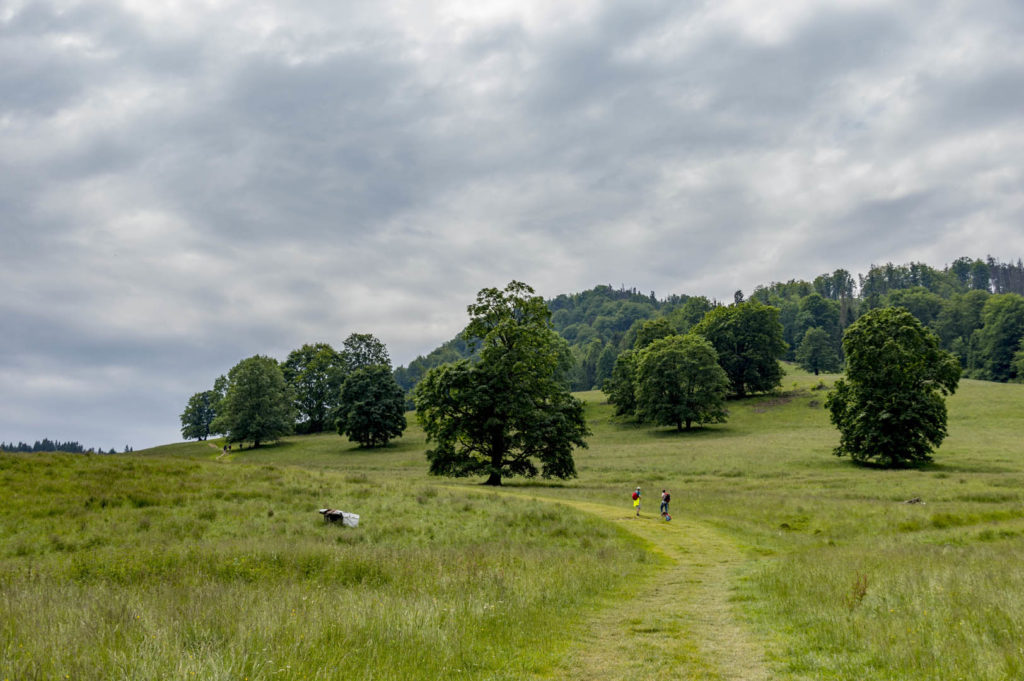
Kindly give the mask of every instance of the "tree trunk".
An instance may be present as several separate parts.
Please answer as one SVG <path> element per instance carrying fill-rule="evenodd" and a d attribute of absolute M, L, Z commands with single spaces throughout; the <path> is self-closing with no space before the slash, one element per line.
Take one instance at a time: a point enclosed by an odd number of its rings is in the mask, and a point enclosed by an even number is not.
<path fill-rule="evenodd" d="M 491 431 L 491 471 L 488 479 L 484 484 L 492 486 L 501 486 L 501 469 L 504 457 L 505 447 L 504 432 L 499 428 Z"/>

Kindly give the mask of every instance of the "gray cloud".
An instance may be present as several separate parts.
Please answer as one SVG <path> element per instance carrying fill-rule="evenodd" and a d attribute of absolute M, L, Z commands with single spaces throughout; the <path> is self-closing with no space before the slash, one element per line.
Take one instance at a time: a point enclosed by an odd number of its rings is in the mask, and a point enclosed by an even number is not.
<path fill-rule="evenodd" d="M 220 6 L 25 0 L 0 7 L 0 283 L 0 391 L 0 439 L 58 438 L 105 446 L 144 446 L 176 439 L 178 415 L 189 397 L 244 357 L 259 353 L 281 357 L 307 341 L 341 342 L 350 332 L 375 332 L 402 364 L 449 338 L 465 324 L 465 308 L 478 289 L 522 278 L 550 297 L 604 283 L 730 299 L 734 290 L 844 267 L 857 273 L 873 262 L 924 260 L 940 266 L 961 255 L 1015 258 L 1021 253 L 1024 51 L 1019 40 L 1024 14 L 1019 3 L 788 3 L 768 9 L 759 3 L 596 2 L 569 7 L 537 3 L 226 3 Z"/>

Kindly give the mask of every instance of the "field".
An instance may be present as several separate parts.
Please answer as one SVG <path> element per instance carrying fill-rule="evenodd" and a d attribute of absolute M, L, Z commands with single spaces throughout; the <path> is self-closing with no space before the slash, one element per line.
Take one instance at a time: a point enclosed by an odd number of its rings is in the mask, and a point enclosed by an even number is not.
<path fill-rule="evenodd" d="M 383 451 L 362 451 L 336 435 L 309 436 L 222 457 L 217 443 L 186 443 L 118 456 L 0 455 L 0 680 L 19 679 L 692 679 L 1018 679 L 1024 677 L 1024 456 L 1024 386 L 965 381 L 949 402 L 951 432 L 932 465 L 917 470 L 885 471 L 861 468 L 830 454 L 838 438 L 821 404 L 833 377 L 812 377 L 791 367 L 779 394 L 730 403 L 729 423 L 684 434 L 615 420 L 600 393 L 583 393 L 593 436 L 577 458 L 579 478 L 565 482 L 511 481 L 498 491 L 470 481 L 428 477 L 422 435 L 414 424 L 398 444 Z M 359 529 L 324 524 L 316 509 L 330 505 L 361 514 Z M 673 492 L 671 524 L 659 520 L 656 501 L 662 487 Z M 646 494 L 637 519 L 627 495 L 639 484 Z"/>

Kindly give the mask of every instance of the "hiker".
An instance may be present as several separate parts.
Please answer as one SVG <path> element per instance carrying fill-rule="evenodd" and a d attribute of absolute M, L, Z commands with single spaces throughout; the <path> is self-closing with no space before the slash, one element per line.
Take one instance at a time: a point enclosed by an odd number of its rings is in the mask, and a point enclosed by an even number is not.
<path fill-rule="evenodd" d="M 660 509 L 662 517 L 666 519 L 670 519 L 669 512 L 670 493 L 663 489 L 661 499 Z"/>
<path fill-rule="evenodd" d="M 636 516 L 639 517 L 640 510 L 641 496 L 641 490 L 639 486 L 635 490 L 632 495 L 633 505 L 636 510 Z"/>

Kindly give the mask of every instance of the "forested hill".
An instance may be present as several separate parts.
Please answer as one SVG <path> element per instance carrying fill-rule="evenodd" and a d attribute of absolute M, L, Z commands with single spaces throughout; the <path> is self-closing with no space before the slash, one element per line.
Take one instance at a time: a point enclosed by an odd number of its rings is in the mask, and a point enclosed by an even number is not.
<path fill-rule="evenodd" d="M 788 349 L 785 359 L 795 360 L 809 333 L 815 342 L 827 342 L 840 358 L 843 330 L 867 310 L 879 307 L 898 306 L 907 309 L 939 336 L 943 347 L 957 355 L 968 377 L 999 381 L 1024 379 L 1024 352 L 1019 352 L 1024 334 L 1024 264 L 1018 259 L 1016 263 L 962 257 L 941 269 L 921 263 L 873 265 L 866 274 L 853 275 L 843 268 L 817 277 L 812 281 L 792 280 L 758 286 L 748 297 L 778 308 Z M 644 294 L 636 290 L 602 285 L 580 293 L 562 294 L 548 301 L 554 327 L 568 342 L 576 362 L 571 386 L 575 391 L 599 386 L 610 375 L 619 352 L 634 346 L 638 329 L 647 321 L 664 317 L 678 332 L 686 332 L 719 302 L 700 295 L 675 294 L 659 300 L 655 293 Z M 409 391 L 430 368 L 468 356 L 470 348 L 458 337 L 395 371 L 397 382 Z M 744 294 L 738 290 L 730 304 L 744 299 Z"/>

